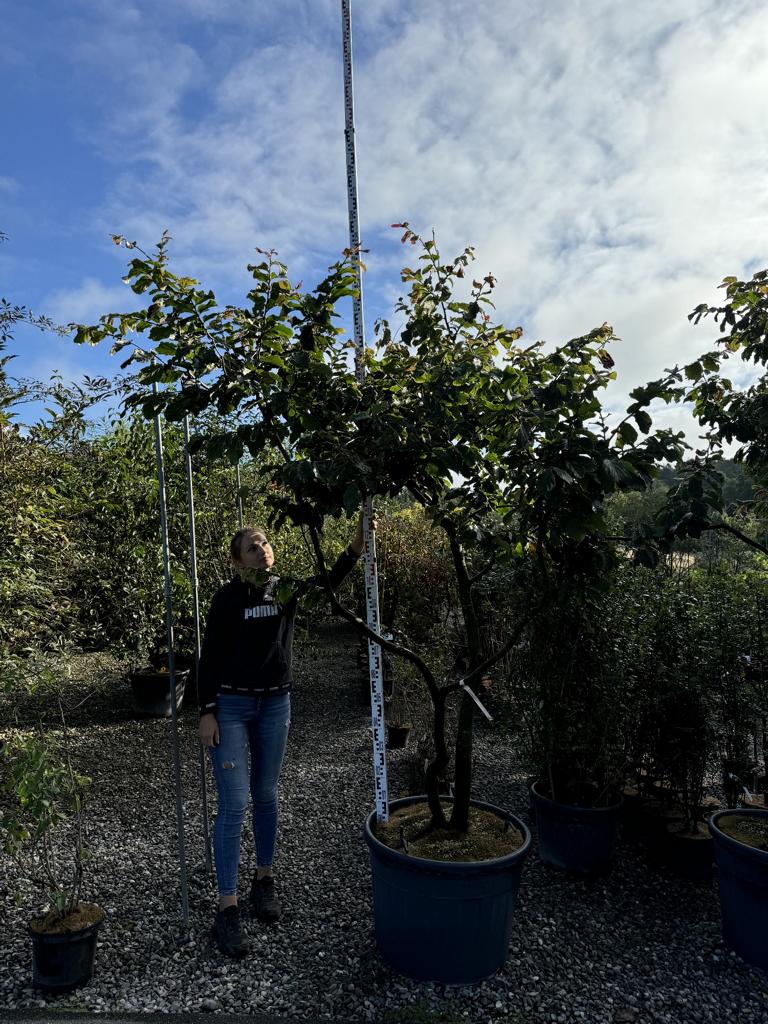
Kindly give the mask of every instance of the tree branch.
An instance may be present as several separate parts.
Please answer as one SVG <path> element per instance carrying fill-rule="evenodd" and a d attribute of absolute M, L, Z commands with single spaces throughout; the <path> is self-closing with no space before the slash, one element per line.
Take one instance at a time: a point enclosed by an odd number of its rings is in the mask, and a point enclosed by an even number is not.
<path fill-rule="evenodd" d="M 482 676 L 489 668 L 500 660 L 517 644 L 525 629 L 545 606 L 547 598 L 543 598 L 530 614 L 522 619 L 518 624 L 509 640 L 497 651 L 464 676 L 464 683 Z M 449 689 L 459 689 L 458 683 Z"/>
<path fill-rule="evenodd" d="M 469 586 L 471 587 L 475 585 L 481 578 L 487 574 L 494 565 L 496 560 L 495 554 L 493 554 L 487 564 L 477 573 L 469 579 Z"/>
<path fill-rule="evenodd" d="M 741 531 L 727 523 L 716 523 L 707 525 L 702 527 L 703 530 L 721 530 L 730 534 L 736 537 L 749 546 L 763 554 L 768 555 L 768 547 L 764 546 Z"/>

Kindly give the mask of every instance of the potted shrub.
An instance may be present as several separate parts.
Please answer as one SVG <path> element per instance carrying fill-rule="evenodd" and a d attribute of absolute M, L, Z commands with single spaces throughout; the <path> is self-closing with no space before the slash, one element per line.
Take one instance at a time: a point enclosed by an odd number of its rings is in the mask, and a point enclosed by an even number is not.
<path fill-rule="evenodd" d="M 765 402 L 768 356 L 768 270 L 762 269 L 745 282 L 732 275 L 721 283 L 726 295 L 721 307 L 700 304 L 688 317 L 696 323 L 711 315 L 719 326 L 718 346 L 676 372 L 680 386 L 673 392 L 677 399 L 693 402 L 694 413 L 707 431 L 708 447 L 697 453 L 697 458 L 683 468 L 679 483 L 671 490 L 654 526 L 654 540 L 660 551 L 670 551 L 678 541 L 715 531 L 738 539 L 752 551 L 758 552 L 758 575 L 764 581 L 768 545 L 758 523 L 724 515 L 723 476 L 717 465 L 725 443 L 737 443 L 733 458 L 746 464 L 751 475 L 764 489 L 768 474 L 768 451 L 765 444 Z M 768 969 L 768 852 L 765 847 L 768 830 L 768 811 L 747 808 L 718 811 L 709 822 L 714 841 L 725 939 L 749 964 Z M 749 762 L 741 704 L 742 680 L 731 670 L 724 688 L 724 713 L 726 748 L 724 781 L 732 787 L 729 796 L 733 799 L 754 769 Z M 723 362 L 738 355 L 749 367 L 746 386 L 739 388 L 723 372 Z M 751 364 L 762 366 L 762 376 L 755 378 Z M 763 489 L 760 511 L 765 512 L 765 493 Z"/>
<path fill-rule="evenodd" d="M 664 754 L 667 766 L 667 783 L 672 793 L 679 819 L 666 820 L 657 851 L 662 860 L 677 874 L 692 880 L 704 880 L 712 877 L 714 852 L 710 835 L 704 824 L 706 814 L 705 795 L 705 777 L 711 765 L 714 746 L 714 733 L 711 710 L 701 689 L 680 687 L 664 705 Z"/>
<path fill-rule="evenodd" d="M 548 353 L 540 342 L 522 349 L 517 343 L 522 331 L 490 323 L 493 275 L 463 283 L 473 251 L 443 262 L 433 239 L 422 241 L 404 224 L 403 244 L 420 246 L 416 267 L 402 270 L 409 294 L 396 307 L 406 322 L 398 335 L 382 321 L 376 350 L 366 350 L 364 380 L 354 374 L 333 322 L 338 301 L 357 292 L 358 255 L 349 251 L 312 293 L 300 293 L 272 252 L 250 269 L 255 282 L 246 308 L 219 308 L 212 293 L 168 271 L 166 237 L 152 257 L 139 249 L 127 276 L 134 291 L 151 299 L 142 311 L 104 316 L 97 326 L 79 328 L 76 341 L 94 343 L 109 337 L 116 351 L 132 346 L 124 365 L 140 362 L 139 386 L 126 402 L 151 417 L 161 410 L 172 420 L 213 407 L 240 420 L 233 430 L 194 438 L 192 448 L 236 461 L 247 449 L 256 459 L 275 452 L 263 471 L 273 485 L 265 500 L 275 526 L 288 522 L 304 528 L 333 611 L 419 671 L 433 706 L 434 757 L 426 772 L 426 794 L 391 803 L 388 823 L 369 816 L 364 829 L 372 861 L 377 942 L 384 955 L 403 973 L 448 982 L 472 982 L 497 970 L 506 959 L 516 891 L 530 840 L 525 824 L 506 811 L 471 798 L 475 689 L 488 670 L 516 646 L 538 606 L 529 606 L 498 649 L 483 650 L 474 594 L 478 582 L 496 562 L 523 565 L 545 595 L 553 563 L 567 544 L 576 560 L 590 555 L 606 526 L 594 498 L 610 490 L 645 487 L 658 459 L 680 454 L 681 440 L 669 430 L 648 436 L 651 420 L 644 408 L 664 389 L 636 394 L 624 420 L 611 433 L 600 419 L 599 393 L 613 376 L 607 347 L 613 336 L 607 324 Z M 444 651 L 420 651 L 373 633 L 328 587 L 322 539 L 325 518 L 356 509 L 363 499 L 406 492 L 445 539 L 460 611 L 455 627 L 463 636 L 464 668 Z M 446 728 L 446 708 L 459 701 L 452 758 Z M 439 781 L 453 762 L 453 796 L 442 800 Z M 152 382 L 180 383 L 180 389 L 149 393 Z M 280 593 L 289 593 L 293 582 L 282 577 Z"/>
<path fill-rule="evenodd" d="M 532 628 L 516 669 L 528 684 L 522 689 L 530 744 L 528 754 L 534 773 L 531 794 L 538 830 L 539 856 L 545 864 L 572 874 L 593 876 L 605 873 L 612 867 L 622 804 L 621 788 L 625 772 L 625 753 L 620 741 L 626 702 L 623 696 L 625 664 L 614 638 L 624 633 L 609 607 L 613 594 L 599 593 L 588 580 L 568 580 L 564 574 L 554 576 L 552 597 Z M 600 577 L 607 587 L 610 573 Z"/>
<path fill-rule="evenodd" d="M 679 573 L 657 573 L 654 585 L 653 611 L 646 631 L 645 684 L 633 708 L 644 740 L 644 748 L 633 752 L 642 801 L 634 822 L 652 857 L 683 877 L 701 880 L 712 876 L 714 850 L 704 822 L 708 816 L 705 779 L 716 763 L 715 695 L 718 685 L 720 660 L 713 635 L 711 579 L 699 579 L 695 568 Z"/>
<path fill-rule="evenodd" d="M 31 919 L 29 925 L 32 947 L 32 985 L 48 992 L 66 992 L 85 984 L 92 976 L 98 931 L 105 916 L 99 905 L 81 900 L 86 856 L 84 812 L 86 792 L 91 779 L 75 771 L 71 763 L 67 726 L 55 672 L 45 670 L 29 686 L 41 697 L 46 692 L 56 699 L 61 720 L 61 740 L 56 740 L 40 728 L 39 735 L 6 742 L 0 762 L 0 790 L 5 798 L 0 816 L 0 838 L 6 851 L 17 863 L 23 876 L 34 879 L 47 894 L 48 907 Z M 68 846 L 64 858 L 54 846 L 54 837 L 65 835 Z"/>

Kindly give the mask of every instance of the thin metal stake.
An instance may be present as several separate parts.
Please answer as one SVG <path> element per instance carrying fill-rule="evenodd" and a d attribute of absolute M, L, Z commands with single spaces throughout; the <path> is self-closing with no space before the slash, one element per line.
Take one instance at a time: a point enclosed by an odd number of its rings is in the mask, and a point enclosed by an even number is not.
<path fill-rule="evenodd" d="M 238 519 L 238 529 L 243 529 L 243 501 L 240 492 L 241 486 L 240 465 L 239 461 L 236 466 L 236 477 L 237 497 Z"/>
<path fill-rule="evenodd" d="M 357 255 L 360 251 L 359 216 L 356 164 L 352 59 L 351 0 L 341 0 L 344 73 L 345 130 L 350 249 Z M 389 814 L 384 712 L 382 657 L 380 645 L 368 640 L 371 699 L 374 774 L 377 821 L 387 821 Z M 372 502 L 368 497 L 364 504 L 363 517 L 365 582 L 367 605 L 367 622 L 370 629 L 379 633 L 379 610 L 375 538 L 371 528 Z M 356 350 L 356 373 L 361 382 L 365 375 L 364 359 L 365 345 L 361 273 L 358 265 L 356 269 L 357 296 L 353 298 L 354 339 Z"/>
<path fill-rule="evenodd" d="M 176 804 L 178 855 L 179 859 L 182 911 L 182 917 L 185 924 L 189 923 L 188 885 L 185 846 L 180 759 L 178 733 L 178 718 L 172 611 L 172 600 L 169 553 L 162 429 L 159 414 L 154 418 L 157 474 L 159 489 L 160 520 L 163 557 L 165 604 L 171 702 L 171 732 L 174 772 Z M 157 384 L 153 382 L 153 394 L 157 394 Z"/>
<path fill-rule="evenodd" d="M 184 422 L 185 461 L 190 545 L 190 577 L 192 592 L 195 638 L 195 678 L 198 679 L 201 648 L 201 641 L 197 563 L 195 517 L 191 454 L 189 450 L 189 417 L 185 415 Z M 199 744 L 198 761 L 202 808 L 204 852 L 206 869 L 209 874 L 213 871 L 209 823 L 205 749 Z"/>

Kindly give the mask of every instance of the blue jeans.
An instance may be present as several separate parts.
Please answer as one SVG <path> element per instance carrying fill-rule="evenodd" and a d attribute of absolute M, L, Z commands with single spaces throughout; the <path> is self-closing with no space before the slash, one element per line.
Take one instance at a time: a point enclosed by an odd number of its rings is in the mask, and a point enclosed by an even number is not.
<path fill-rule="evenodd" d="M 242 824 L 247 810 L 249 790 L 252 798 L 253 829 L 258 867 L 272 866 L 276 840 L 278 817 L 277 786 L 282 765 L 290 723 L 290 693 L 270 696 L 254 696 L 218 695 L 216 714 L 220 736 L 219 745 L 209 748 L 218 792 L 218 809 L 215 822 L 213 842 L 219 896 L 236 895 Z"/>

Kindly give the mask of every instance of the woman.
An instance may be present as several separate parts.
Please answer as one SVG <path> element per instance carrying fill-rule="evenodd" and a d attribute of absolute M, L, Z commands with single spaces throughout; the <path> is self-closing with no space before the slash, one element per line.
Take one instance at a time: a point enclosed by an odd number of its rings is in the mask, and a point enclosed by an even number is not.
<path fill-rule="evenodd" d="M 230 553 L 237 575 L 214 595 L 207 621 L 198 672 L 200 711 L 199 735 L 201 743 L 209 748 L 219 797 L 214 833 L 214 852 L 219 898 L 213 933 L 220 951 L 232 957 L 245 956 L 249 946 L 240 924 L 236 890 L 241 833 L 250 790 L 257 865 L 250 892 L 251 911 L 261 922 L 275 922 L 282 916 L 272 869 L 278 822 L 277 788 L 290 722 L 291 663 L 295 618 L 299 600 L 313 580 L 302 585 L 284 605 L 276 599 L 277 577 L 270 577 L 266 585 L 258 583 L 274 563 L 274 553 L 263 531 L 249 527 L 238 530 L 231 540 Z M 333 588 L 352 570 L 364 547 L 361 513 L 354 540 L 327 573 Z"/>

